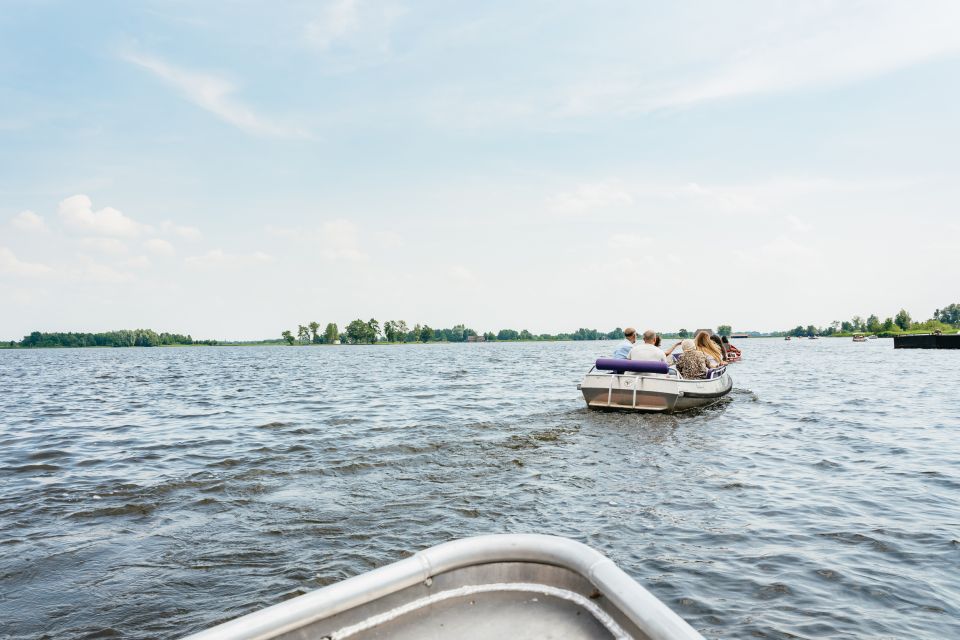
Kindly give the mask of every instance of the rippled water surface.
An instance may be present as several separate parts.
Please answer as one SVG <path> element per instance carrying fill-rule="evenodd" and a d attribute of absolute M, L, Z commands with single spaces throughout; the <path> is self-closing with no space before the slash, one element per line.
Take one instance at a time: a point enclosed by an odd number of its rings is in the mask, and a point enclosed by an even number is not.
<path fill-rule="evenodd" d="M 485 532 L 540 532 L 573 537 L 604 552 L 709 638 L 889 637 L 942 639 L 960 634 L 960 351 L 893 350 L 890 340 L 743 340 L 744 361 L 732 367 L 734 391 L 721 406 L 682 416 L 588 413 L 575 386 L 594 358 L 610 354 L 614 343 L 478 344 L 376 347 L 115 349 L 0 351 L 0 638 L 172 638 L 391 562 L 436 543 Z"/>

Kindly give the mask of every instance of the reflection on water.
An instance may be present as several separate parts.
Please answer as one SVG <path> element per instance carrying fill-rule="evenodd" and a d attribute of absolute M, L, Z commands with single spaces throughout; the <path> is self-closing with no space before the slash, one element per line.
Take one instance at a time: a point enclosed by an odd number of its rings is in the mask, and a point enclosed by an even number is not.
<path fill-rule="evenodd" d="M 9 638 L 176 637 L 401 558 L 419 549 L 458 537 L 492 532 L 539 532 L 569 536 L 600 549 L 709 637 L 960 637 L 960 384 L 930 373 L 957 369 L 956 352 L 894 351 L 888 339 L 857 344 L 844 340 L 743 340 L 744 361 L 731 367 L 735 389 L 722 405 L 680 416 L 587 412 L 575 386 L 594 358 L 608 355 L 613 343 L 489 344 L 370 347 L 0 351 L 0 619 Z"/>

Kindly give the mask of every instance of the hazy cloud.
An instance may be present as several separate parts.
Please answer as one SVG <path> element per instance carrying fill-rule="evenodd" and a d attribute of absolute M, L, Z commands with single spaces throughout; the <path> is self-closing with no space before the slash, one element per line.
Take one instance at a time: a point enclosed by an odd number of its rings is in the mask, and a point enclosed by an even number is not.
<path fill-rule="evenodd" d="M 129 53 L 123 58 L 153 73 L 175 89 L 186 99 L 213 114 L 225 122 L 253 134 L 274 137 L 291 137 L 295 138 L 308 137 L 307 132 L 272 120 L 256 113 L 249 107 L 234 97 L 236 87 L 226 79 L 210 74 L 179 68 L 169 64 L 158 57 Z"/>
<path fill-rule="evenodd" d="M 548 204 L 550 209 L 559 213 L 585 213 L 604 208 L 630 205 L 634 202 L 634 198 L 629 191 L 616 182 L 599 182 L 581 184 L 573 191 L 558 194 L 549 200 Z"/>
<path fill-rule="evenodd" d="M 185 258 L 185 263 L 189 265 L 198 267 L 229 268 L 244 267 L 253 265 L 270 263 L 274 259 L 269 255 L 261 251 L 257 251 L 247 254 L 234 254 L 228 253 L 220 249 L 213 249 L 204 254 Z"/>
<path fill-rule="evenodd" d="M 161 225 L 160 229 L 162 233 L 169 235 L 174 235 L 189 241 L 194 241 L 199 240 L 202 236 L 201 231 L 196 227 L 185 225 L 181 225 L 168 221 L 164 221 Z"/>
<path fill-rule="evenodd" d="M 176 254 L 176 249 L 171 243 L 166 240 L 158 238 L 154 238 L 144 242 L 144 247 L 153 254 L 161 256 L 172 256 Z"/>
<path fill-rule="evenodd" d="M 27 232 L 46 232 L 48 229 L 46 222 L 41 216 L 30 210 L 26 210 L 21 212 L 11 220 L 11 225 L 16 229 Z"/>
<path fill-rule="evenodd" d="M 8 247 L 0 247 L 0 274 L 8 274 L 18 276 L 38 276 L 48 274 L 54 270 L 50 267 L 44 264 L 27 262 L 20 260 Z"/>
<path fill-rule="evenodd" d="M 95 234 L 110 236 L 136 236 L 150 230 L 149 226 L 138 223 L 112 207 L 106 207 L 97 211 L 93 210 L 91 199 L 87 195 L 79 194 L 65 199 L 59 204 L 58 211 L 60 217 L 68 227 Z"/>

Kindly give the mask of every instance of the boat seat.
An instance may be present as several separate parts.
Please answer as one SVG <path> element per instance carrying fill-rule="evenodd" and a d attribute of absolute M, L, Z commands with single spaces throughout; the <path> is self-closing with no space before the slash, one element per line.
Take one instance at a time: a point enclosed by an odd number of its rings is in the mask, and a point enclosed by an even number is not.
<path fill-rule="evenodd" d="M 613 371 L 620 374 L 626 372 L 667 374 L 670 370 L 666 363 L 658 361 L 631 360 L 608 358 L 601 358 L 596 360 L 595 367 L 599 370 Z"/>

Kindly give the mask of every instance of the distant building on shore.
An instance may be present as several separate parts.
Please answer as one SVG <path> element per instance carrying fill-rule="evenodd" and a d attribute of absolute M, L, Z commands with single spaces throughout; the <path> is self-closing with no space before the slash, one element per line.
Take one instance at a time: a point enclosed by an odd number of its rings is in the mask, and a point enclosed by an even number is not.
<path fill-rule="evenodd" d="M 469 335 L 471 336 L 467 336 L 466 341 L 469 342 L 485 342 L 486 340 L 485 336 L 481 335 Z"/>

